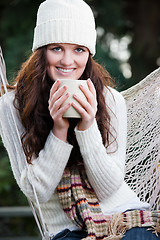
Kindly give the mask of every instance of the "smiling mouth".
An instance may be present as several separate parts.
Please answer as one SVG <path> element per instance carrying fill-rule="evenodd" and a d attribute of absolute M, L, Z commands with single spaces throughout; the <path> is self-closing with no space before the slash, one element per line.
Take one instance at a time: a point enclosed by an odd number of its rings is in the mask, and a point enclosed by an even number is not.
<path fill-rule="evenodd" d="M 69 73 L 74 71 L 74 68 L 70 69 L 61 68 L 57 67 L 58 70 L 65 73 Z"/>

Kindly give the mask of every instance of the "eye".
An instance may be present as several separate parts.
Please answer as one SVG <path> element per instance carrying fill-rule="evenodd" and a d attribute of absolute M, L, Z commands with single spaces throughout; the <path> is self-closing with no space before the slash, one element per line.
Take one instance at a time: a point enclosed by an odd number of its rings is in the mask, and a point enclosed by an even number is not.
<path fill-rule="evenodd" d="M 52 50 L 56 52 L 60 52 L 62 50 L 61 47 L 53 47 Z"/>
<path fill-rule="evenodd" d="M 78 53 L 80 53 L 86 51 L 82 48 L 79 47 L 74 50 Z"/>

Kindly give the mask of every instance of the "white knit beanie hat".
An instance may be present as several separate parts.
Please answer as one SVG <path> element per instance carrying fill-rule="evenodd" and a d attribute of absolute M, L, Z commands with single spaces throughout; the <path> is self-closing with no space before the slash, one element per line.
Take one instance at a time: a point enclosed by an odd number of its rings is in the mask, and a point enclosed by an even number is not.
<path fill-rule="evenodd" d="M 95 55 L 96 36 L 95 23 L 93 13 L 90 7 L 82 0 L 47 0 L 40 4 L 37 15 L 37 19 L 36 26 L 34 32 L 33 48 L 32 49 L 34 52 L 39 47 L 53 43 L 68 43 L 80 45 L 87 47 L 92 55 Z"/>

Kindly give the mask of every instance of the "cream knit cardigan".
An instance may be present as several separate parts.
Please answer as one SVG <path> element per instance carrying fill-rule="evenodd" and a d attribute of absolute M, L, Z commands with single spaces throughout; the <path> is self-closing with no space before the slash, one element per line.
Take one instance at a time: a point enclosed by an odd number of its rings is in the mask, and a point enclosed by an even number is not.
<path fill-rule="evenodd" d="M 56 188 L 61 178 L 71 152 L 73 146 L 55 137 L 51 131 L 47 139 L 44 147 L 40 152 L 38 157 L 33 158 L 32 163 L 27 170 L 22 148 L 18 140 L 14 123 L 11 114 L 11 108 L 12 108 L 20 136 L 23 133 L 24 129 L 20 121 L 17 110 L 13 107 L 14 91 L 8 93 L 8 96 L 4 95 L 5 105 L 0 98 L 0 133 L 5 147 L 8 153 L 14 176 L 20 188 L 27 197 L 33 201 L 35 200 L 29 175 L 31 176 L 37 193 L 44 219 L 50 233 L 56 234 L 66 228 L 72 229 L 77 228 L 67 217 L 63 211 L 56 194 Z M 111 124 L 115 128 L 117 136 L 118 150 L 113 153 L 108 153 L 116 148 L 115 142 L 106 150 L 102 142 L 102 138 L 98 128 L 96 119 L 90 128 L 84 131 L 79 131 L 75 129 L 76 136 L 84 162 L 88 178 L 100 202 L 103 211 L 109 211 L 129 201 L 137 195 L 124 183 L 125 165 L 126 144 L 127 128 L 126 105 L 124 99 L 120 93 L 110 87 L 104 91 L 107 104 L 110 110 L 111 120 Z M 29 170 L 31 174 L 27 174 Z"/>

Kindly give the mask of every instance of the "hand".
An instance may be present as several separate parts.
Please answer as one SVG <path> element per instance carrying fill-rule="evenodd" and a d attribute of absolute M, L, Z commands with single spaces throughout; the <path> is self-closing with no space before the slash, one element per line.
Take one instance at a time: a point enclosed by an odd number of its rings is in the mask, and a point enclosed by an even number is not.
<path fill-rule="evenodd" d="M 97 109 L 96 91 L 94 86 L 91 80 L 89 78 L 87 81 L 88 88 L 84 86 L 80 85 L 80 88 L 82 92 L 83 92 L 86 97 L 86 101 L 81 101 L 83 100 L 79 97 L 75 95 L 74 96 L 75 99 L 79 102 L 80 106 L 72 102 L 72 106 L 79 112 L 82 118 L 81 119 L 77 126 L 78 130 L 80 130 L 82 131 L 87 129 L 92 125 L 96 115 Z"/>
<path fill-rule="evenodd" d="M 60 84 L 60 80 L 57 80 L 53 85 L 50 91 L 49 106 L 49 108 L 50 114 L 54 122 L 54 125 L 52 130 L 54 135 L 60 139 L 64 141 L 67 141 L 67 134 L 69 126 L 69 121 L 65 118 L 63 118 L 63 115 L 66 111 L 71 105 L 71 103 L 65 104 L 63 107 L 62 105 L 66 100 L 69 96 L 69 93 L 64 94 L 64 93 L 67 89 L 67 86 L 64 86 L 59 88 Z"/>

